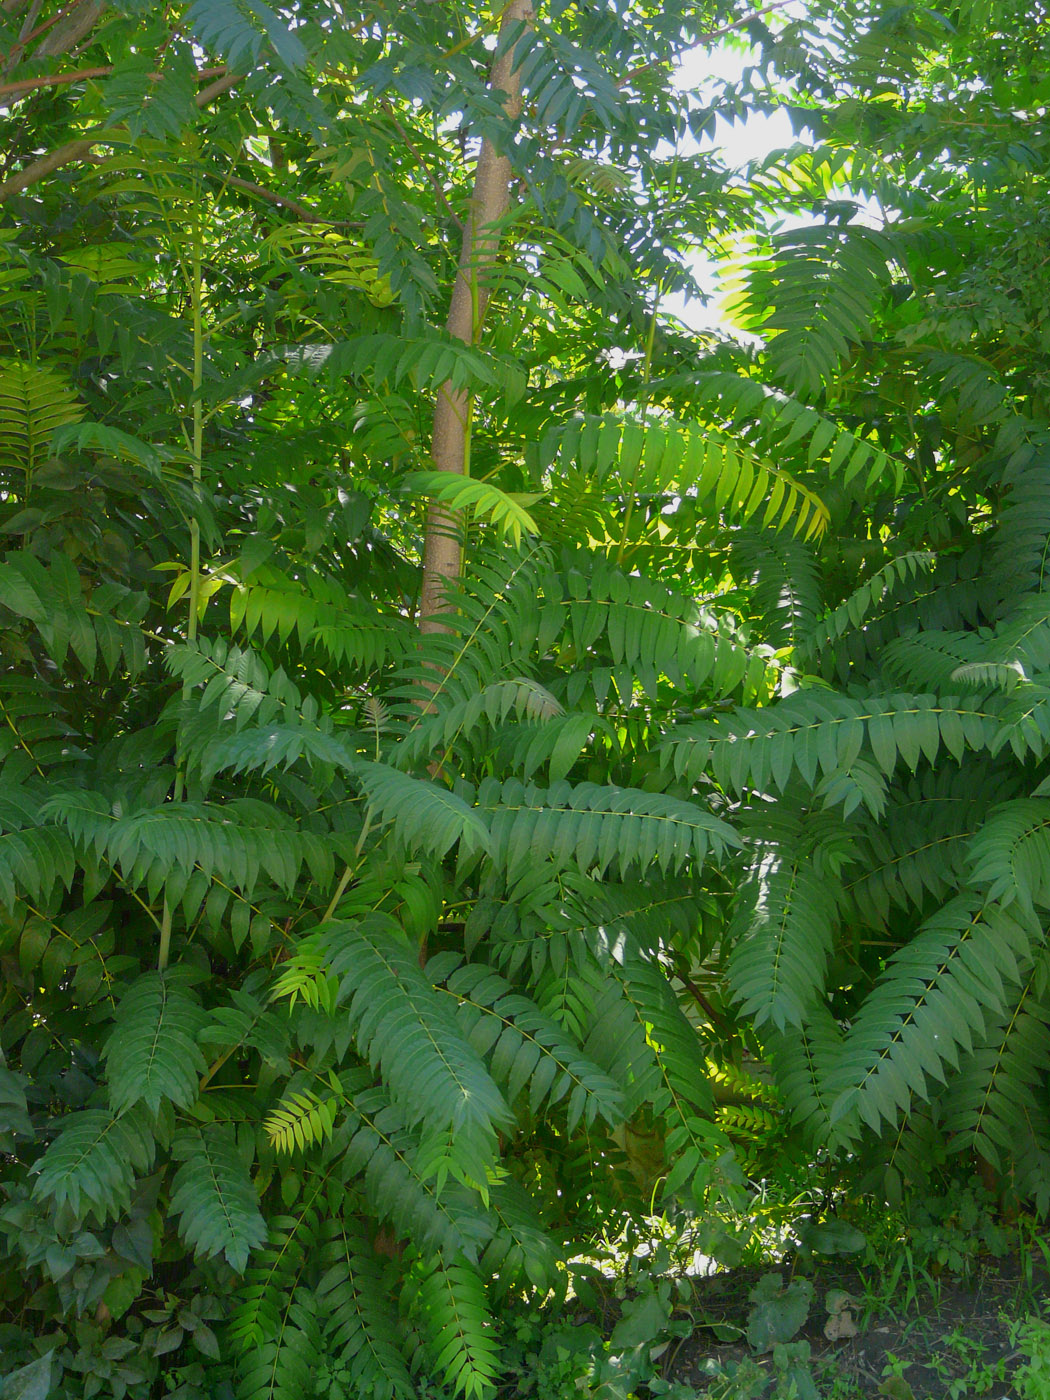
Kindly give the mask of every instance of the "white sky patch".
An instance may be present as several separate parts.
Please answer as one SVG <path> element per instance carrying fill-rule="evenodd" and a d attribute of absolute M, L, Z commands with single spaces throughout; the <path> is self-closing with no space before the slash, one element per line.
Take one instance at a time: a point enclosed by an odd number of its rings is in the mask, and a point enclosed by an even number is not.
<path fill-rule="evenodd" d="M 736 170 L 798 140 L 786 111 L 754 113 L 745 122 L 733 122 L 717 116 L 714 131 L 696 143 L 687 138 L 684 149 L 691 153 L 717 150 L 729 170 Z M 725 305 L 729 292 L 720 287 L 720 273 L 725 267 L 726 259 L 696 251 L 688 258 L 692 270 L 702 288 L 712 295 L 706 304 L 677 295 L 666 297 L 661 304 L 661 310 L 696 330 L 721 329 L 740 333 L 726 316 Z M 739 82 L 745 68 L 754 63 L 757 56 L 754 50 L 724 44 L 709 50 L 699 49 L 685 56 L 675 83 L 681 90 L 703 96 L 713 81 Z M 735 250 L 726 249 L 727 259 L 731 261 Z"/>
<path fill-rule="evenodd" d="M 717 151 L 729 171 L 736 171 L 779 150 L 811 140 L 808 132 L 796 133 L 786 110 L 767 113 L 754 112 L 744 122 L 734 122 L 717 116 L 714 131 L 697 143 L 687 142 L 690 153 Z M 739 243 L 718 253 L 695 251 L 688 260 L 699 283 L 710 296 L 707 305 L 678 296 L 665 298 L 663 310 L 693 328 L 727 330 L 747 340 L 756 339 L 736 327 L 726 312 L 732 289 L 721 284 L 724 276 L 732 277 L 743 246 Z M 740 81 L 746 68 L 757 63 L 759 53 L 736 40 L 710 49 L 700 48 L 684 56 L 675 85 L 701 98 L 714 96 L 713 83 Z M 805 226 L 809 219 L 785 214 L 777 222 L 778 227 Z"/>
<path fill-rule="evenodd" d="M 758 339 L 735 326 L 726 309 L 734 293 L 727 282 L 733 282 L 744 248 L 740 239 L 724 250 L 694 251 L 688 261 L 699 284 L 711 297 L 706 304 L 670 294 L 661 302 L 661 310 L 693 329 L 730 331 L 736 337 L 758 344 Z M 728 170 L 736 171 L 781 149 L 811 142 L 812 136 L 806 129 L 797 134 L 785 109 L 767 113 L 753 112 L 744 122 L 733 122 L 717 116 L 714 132 L 697 143 L 687 138 L 682 149 L 690 153 L 718 151 Z M 744 70 L 758 61 L 758 51 L 736 41 L 710 49 L 698 48 L 684 56 L 675 83 L 681 91 L 695 94 L 701 100 L 715 97 L 714 84 L 727 81 L 735 84 L 743 78 Z M 882 209 L 874 200 L 862 199 L 858 200 L 860 221 L 880 229 L 895 212 Z M 784 213 L 775 221 L 778 228 L 804 227 L 812 221 L 807 217 Z M 842 195 L 849 198 L 849 191 L 843 187 Z"/>
<path fill-rule="evenodd" d="M 725 153 L 727 163 L 733 166 L 741 165 L 795 139 L 788 116 L 784 111 L 771 114 L 753 114 L 745 123 L 732 123 L 718 117 L 714 136 L 702 139 L 699 150 L 719 149 Z M 740 82 L 745 68 L 757 62 L 757 51 L 723 44 L 711 50 L 696 50 L 684 56 L 674 86 L 685 92 L 693 92 L 702 98 L 712 82 Z"/>

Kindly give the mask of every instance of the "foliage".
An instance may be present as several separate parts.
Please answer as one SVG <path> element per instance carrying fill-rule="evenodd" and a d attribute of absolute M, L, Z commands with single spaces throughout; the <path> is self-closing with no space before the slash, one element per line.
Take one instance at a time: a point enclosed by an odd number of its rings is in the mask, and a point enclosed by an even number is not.
<path fill-rule="evenodd" d="M 913 41 L 914 87 L 877 128 L 861 106 L 827 110 L 821 145 L 771 156 L 763 175 L 778 169 L 789 199 L 807 206 L 819 168 L 846 170 L 852 198 L 874 188 L 890 214 L 877 234 L 849 216 L 767 241 L 739 302 L 744 324 L 774 333 L 763 369 L 906 465 L 892 497 L 876 482 L 833 503 L 809 603 L 790 635 L 798 689 L 772 707 L 719 715 L 669 736 L 675 770 L 691 777 L 705 770 L 757 811 L 754 854 L 729 985 L 771 1055 L 785 1104 L 814 1148 L 859 1150 L 871 1163 L 869 1182 L 894 1195 L 950 1153 L 971 1151 L 1044 1207 L 1045 1127 L 1029 1086 L 1042 1082 L 1045 975 L 1041 767 L 1047 751 L 1041 728 L 1042 567 L 1041 490 L 1048 426 L 1041 383 L 1045 347 L 1029 357 L 1010 317 L 960 318 L 949 307 L 1002 284 L 999 244 L 986 228 L 1021 217 L 1010 172 L 1025 118 L 1004 115 L 1022 77 L 998 61 L 1005 28 L 978 39 L 964 8 L 953 38 L 903 30 L 898 55 Z M 775 293 L 819 274 L 829 289 L 810 324 L 794 291 L 785 303 Z M 943 160 L 929 164 L 927 135 L 950 104 L 959 127 Z M 1034 200 L 1044 157 L 1039 139 L 1030 149 Z M 1021 274 L 1008 295 L 1022 308 L 1033 290 Z M 860 53 L 859 92 L 874 77 Z M 830 309 L 839 294 L 854 303 L 848 314 Z M 963 267 L 967 292 L 948 291 Z M 965 98 L 963 72 L 981 75 Z M 763 579 L 760 600 L 777 596 Z M 973 219 L 967 200 L 988 211 Z"/>
<path fill-rule="evenodd" d="M 1015 1380 L 1023 1400 L 1042 1400 L 1050 1391 L 1050 1326 L 1041 1318 L 1031 1317 L 1018 1330 L 1015 1338 L 1021 1345 L 1026 1359 L 1016 1373 Z"/>
<path fill-rule="evenodd" d="M 806 1319 L 812 1299 L 813 1285 L 808 1279 L 801 1278 L 785 1283 L 781 1275 L 770 1273 L 763 1276 L 755 1286 L 750 1295 L 752 1305 L 749 1315 L 747 1337 L 750 1346 L 758 1353 L 773 1350 L 774 1346 L 788 1343 L 800 1329 Z"/>
<path fill-rule="evenodd" d="M 422 1377 L 473 1400 L 491 1396 L 505 1360 L 494 1307 L 566 1292 L 565 1263 L 662 1201 L 730 1248 L 718 1217 L 778 1150 L 834 1175 L 847 1160 L 890 1196 L 947 1153 L 972 1152 L 1046 1206 L 1047 838 L 1046 380 L 1042 139 L 1033 127 L 1046 16 L 1025 30 L 1033 59 L 1006 59 L 973 5 L 947 31 L 908 11 L 888 44 L 866 6 L 818 5 L 803 19 L 749 16 L 731 5 L 542 10 L 510 36 L 524 99 L 517 115 L 486 84 L 497 22 L 442 4 L 354 11 L 329 2 L 0 7 L 5 167 L 0 181 L 0 956 L 3 960 L 0 1096 L 5 1390 L 44 1385 L 55 1395 L 409 1396 Z M 774 155 L 743 185 L 689 144 L 715 123 L 773 103 L 753 75 L 701 99 L 675 87 L 675 57 L 723 27 L 752 43 L 821 142 Z M 443 330 L 482 137 L 509 159 L 514 189 L 477 344 Z M 694 291 L 689 245 L 747 235 L 753 246 L 735 312 L 759 347 L 689 332 L 661 310 L 670 294 Z M 624 1394 L 643 1372 L 670 1303 L 657 1291 L 627 1314 L 615 1348 L 543 1357 L 548 1373 Z M 427 500 L 468 545 L 433 632 L 416 630 Z M 438 480 L 427 447 L 432 404 L 450 390 L 470 390 L 469 477 Z M 872 230 L 857 200 L 877 193 L 888 216 Z M 769 233 L 768 205 L 797 215 L 794 232 Z M 795 1384 L 804 1358 L 784 1350 L 774 1362 Z M 938 120 L 949 105 L 958 122 L 945 156 Z"/>

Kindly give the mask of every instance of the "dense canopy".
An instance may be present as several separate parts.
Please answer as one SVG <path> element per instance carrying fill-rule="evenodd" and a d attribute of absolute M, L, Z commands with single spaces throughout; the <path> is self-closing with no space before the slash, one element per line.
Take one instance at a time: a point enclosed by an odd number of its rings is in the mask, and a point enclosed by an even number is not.
<path fill-rule="evenodd" d="M 525 3 L 475 13 L 452 5 L 240 0 L 0 0 L 0 1302 L 4 1395 L 409 1397 L 421 1385 L 484 1400 L 502 1375 L 497 1311 L 509 1297 L 563 1298 L 591 1241 L 663 1209 L 719 1258 L 739 1245 L 726 1221 L 774 1157 L 889 1198 L 966 1157 L 1040 1210 L 1049 1205 L 1050 595 L 1043 590 L 1050 531 L 1050 28 L 1042 5 L 968 0 L 945 9 L 882 3 Z M 798 139 L 742 170 L 720 149 L 728 124 L 784 108 Z M 723 262 L 723 331 L 690 329 L 699 256 Z M 741 57 L 741 77 L 685 82 L 713 54 Z"/>

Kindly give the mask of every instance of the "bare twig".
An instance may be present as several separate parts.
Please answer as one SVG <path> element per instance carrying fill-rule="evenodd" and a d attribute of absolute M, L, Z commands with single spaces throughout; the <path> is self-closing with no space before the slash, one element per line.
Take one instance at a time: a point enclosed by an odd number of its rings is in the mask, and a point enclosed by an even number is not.
<path fill-rule="evenodd" d="M 106 76 L 112 72 L 112 66 L 76 70 L 70 73 L 39 76 L 0 85 L 0 97 L 18 94 L 24 94 L 44 88 L 75 83 L 97 77 Z"/>
<path fill-rule="evenodd" d="M 673 974 L 678 978 L 697 1004 L 708 1018 L 712 1025 L 726 1035 L 730 1033 L 729 1028 L 725 1020 L 716 1010 L 706 995 L 688 975 L 675 967 Z"/>
<path fill-rule="evenodd" d="M 208 105 L 217 97 L 228 91 L 239 82 L 243 80 L 243 74 L 230 74 L 218 79 L 200 92 L 195 100 L 198 108 L 203 108 Z"/>
<path fill-rule="evenodd" d="M 690 47 L 696 47 L 721 37 L 765 16 L 790 4 L 794 0 L 775 0 L 775 3 L 764 5 L 734 21 L 728 23 L 713 31 L 709 31 L 699 37 L 695 44 Z"/>

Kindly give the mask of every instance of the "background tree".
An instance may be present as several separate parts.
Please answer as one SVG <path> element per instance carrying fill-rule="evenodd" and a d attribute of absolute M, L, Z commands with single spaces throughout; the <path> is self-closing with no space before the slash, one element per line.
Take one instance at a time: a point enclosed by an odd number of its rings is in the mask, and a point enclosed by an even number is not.
<path fill-rule="evenodd" d="M 759 825 L 752 879 L 733 918 L 744 936 L 729 960 L 729 984 L 773 1057 L 784 1098 L 814 1145 L 861 1148 L 879 1168 L 872 1179 L 893 1194 L 958 1152 L 969 1152 L 1046 1206 L 1045 839 L 1043 835 L 1045 608 L 1046 345 L 1040 328 L 1045 249 L 1046 145 L 1033 112 L 1044 96 L 1036 58 L 1047 50 L 1046 14 L 1027 15 L 1022 53 L 1009 37 L 1021 11 L 963 7 L 947 23 L 921 12 L 888 16 L 845 69 L 855 93 L 878 100 L 812 106 L 817 145 L 776 154 L 757 175 L 788 207 L 803 208 L 836 171 L 854 198 L 828 207 L 824 223 L 763 239 L 740 307 L 744 324 L 773 334 L 759 371 L 888 451 L 903 473 L 892 491 L 855 475 L 852 490 L 821 493 L 831 515 L 829 530 L 804 564 L 764 540 L 742 554 L 758 599 L 769 599 L 765 636 L 793 643 L 801 690 L 766 716 L 741 714 L 706 726 L 717 773 L 745 797 Z M 890 65 L 901 85 L 895 101 L 877 89 Z M 841 803 L 844 822 L 820 815 Z M 768 792 L 779 794 L 768 824 Z"/>

